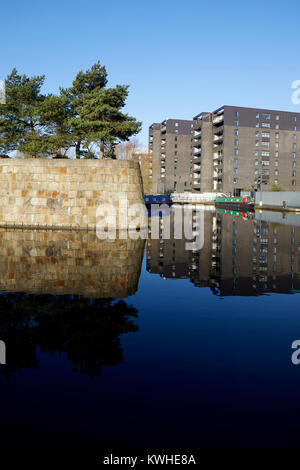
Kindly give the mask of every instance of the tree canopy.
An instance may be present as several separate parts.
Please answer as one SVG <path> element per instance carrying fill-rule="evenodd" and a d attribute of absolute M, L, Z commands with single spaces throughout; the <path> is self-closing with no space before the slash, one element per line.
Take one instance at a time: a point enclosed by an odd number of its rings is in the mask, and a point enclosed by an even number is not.
<path fill-rule="evenodd" d="M 80 71 L 76 76 L 70 88 L 60 88 L 59 94 L 42 95 L 41 89 L 44 83 L 45 76 L 28 77 L 24 75 L 19 75 L 15 68 L 6 79 L 6 103 L 0 106 L 0 151 L 7 152 L 14 150 L 18 150 L 26 156 L 35 157 L 43 157 L 51 155 L 66 156 L 71 147 L 75 149 L 76 158 L 80 158 L 84 152 L 92 156 L 91 147 L 99 149 L 99 158 L 108 157 L 115 158 L 114 148 L 120 141 L 127 141 L 141 130 L 141 122 L 123 112 L 129 92 L 129 85 L 117 85 L 113 88 L 107 87 L 108 82 L 106 68 L 98 62 L 85 72 Z"/>

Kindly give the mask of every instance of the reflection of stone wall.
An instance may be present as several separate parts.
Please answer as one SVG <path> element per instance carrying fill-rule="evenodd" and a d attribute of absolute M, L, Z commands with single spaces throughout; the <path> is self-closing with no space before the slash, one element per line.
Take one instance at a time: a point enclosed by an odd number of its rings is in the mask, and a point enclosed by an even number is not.
<path fill-rule="evenodd" d="M 128 198 L 128 204 L 144 202 L 141 175 L 138 163 L 133 161 L 105 160 L 31 159 L 1 159 L 0 164 L 0 225 L 55 226 L 94 228 L 96 224 L 96 209 L 100 204 L 109 203 L 117 207 L 120 198 Z"/>
<path fill-rule="evenodd" d="M 94 231 L 52 231 L 8 230 L 1 229 L 0 234 L 0 290 L 10 292 L 24 292 L 38 294 L 74 294 L 92 297 L 125 297 L 136 292 L 140 273 L 144 244 L 144 240 L 121 240 L 117 239 L 113 241 L 99 240 Z"/>

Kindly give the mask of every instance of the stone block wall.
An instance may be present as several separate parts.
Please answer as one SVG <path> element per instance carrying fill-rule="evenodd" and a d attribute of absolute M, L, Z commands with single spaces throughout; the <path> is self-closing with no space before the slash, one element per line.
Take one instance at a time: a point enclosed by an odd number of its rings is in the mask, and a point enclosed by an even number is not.
<path fill-rule="evenodd" d="M 143 187 L 140 170 L 138 163 L 133 161 L 107 160 L 33 159 L 16 159 L 0 159 L 0 226 L 48 226 L 55 227 L 96 228 L 96 210 L 100 204 L 109 203 L 117 207 L 121 198 L 127 198 L 129 204 L 144 203 Z"/>

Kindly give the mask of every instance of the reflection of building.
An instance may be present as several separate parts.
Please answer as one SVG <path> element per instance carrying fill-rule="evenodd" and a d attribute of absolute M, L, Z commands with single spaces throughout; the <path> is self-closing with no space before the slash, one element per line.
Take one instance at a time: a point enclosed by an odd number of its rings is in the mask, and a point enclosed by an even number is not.
<path fill-rule="evenodd" d="M 51 231 L 9 230 L 0 229 L 0 290 L 6 292 L 24 292 L 38 294 L 75 294 L 90 297 L 124 297 L 134 294 L 137 288 L 139 279 L 143 254 L 144 240 L 119 240 L 99 240 L 94 231 Z"/>
<path fill-rule="evenodd" d="M 170 193 L 174 191 L 178 192 L 189 191 L 192 189 L 192 143 L 191 136 L 193 123 L 189 120 L 181 120 L 167 119 L 160 124 L 156 123 L 152 124 L 149 129 L 150 176 L 152 182 L 151 193 L 156 194 Z"/>
<path fill-rule="evenodd" d="M 242 189 L 248 189 L 257 184 L 258 177 L 262 177 L 263 190 L 270 190 L 273 184 L 277 183 L 283 186 L 285 190 L 300 190 L 300 179 L 296 172 L 296 162 L 300 157 L 300 113 L 267 110 L 228 106 L 224 106 L 211 113 L 206 112 L 198 114 L 194 119 L 193 124 L 194 133 L 193 140 L 194 151 L 193 156 L 193 190 L 202 192 L 215 190 L 239 194 Z"/>
<path fill-rule="evenodd" d="M 203 287 L 210 287 L 215 294 L 222 295 L 259 295 L 265 292 L 275 292 L 290 293 L 295 290 L 300 290 L 300 227 L 268 222 L 260 219 L 260 214 L 256 215 L 257 219 L 246 219 L 242 217 L 211 212 L 206 211 L 204 215 L 204 245 L 202 249 L 197 251 L 186 251 L 185 246 L 186 240 L 147 240 L 147 270 L 165 277 L 189 277 L 194 286 Z"/>

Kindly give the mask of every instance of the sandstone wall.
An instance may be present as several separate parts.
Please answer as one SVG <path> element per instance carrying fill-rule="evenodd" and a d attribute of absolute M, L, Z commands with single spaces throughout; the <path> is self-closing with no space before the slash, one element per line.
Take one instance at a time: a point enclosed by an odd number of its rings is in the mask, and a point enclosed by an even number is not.
<path fill-rule="evenodd" d="M 29 159 L 1 159 L 0 164 L 0 226 L 41 226 L 87 228 L 96 228 L 96 211 L 98 206 L 108 202 L 117 207 L 121 198 L 127 198 L 129 204 L 144 202 L 142 180 L 138 163 L 133 161 L 107 160 Z"/>
<path fill-rule="evenodd" d="M 108 297 L 119 298 L 134 294 L 137 289 L 140 272 L 145 240 L 123 240 L 117 239 L 113 241 L 99 240 L 96 235 L 95 231 L 11 230 L 0 229 L 0 291 L 7 292 L 23 292 L 37 294 L 75 294 L 90 297 Z"/>

